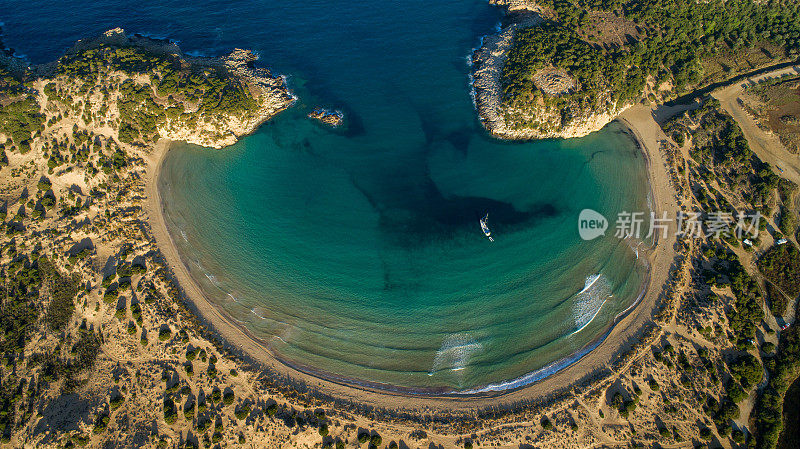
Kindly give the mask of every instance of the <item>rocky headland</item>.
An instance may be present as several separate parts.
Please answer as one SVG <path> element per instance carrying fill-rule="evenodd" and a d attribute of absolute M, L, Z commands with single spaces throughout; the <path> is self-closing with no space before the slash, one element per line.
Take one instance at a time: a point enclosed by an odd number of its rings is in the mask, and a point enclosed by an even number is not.
<path fill-rule="evenodd" d="M 515 140 L 581 137 L 604 127 L 633 104 L 632 99 L 625 100 L 615 96 L 600 74 L 594 74 L 590 80 L 580 80 L 569 71 L 570 67 L 545 57 L 542 61 L 529 62 L 517 56 L 516 65 L 528 65 L 524 74 L 510 74 L 508 61 L 513 52 L 526 44 L 518 37 L 518 32 L 543 27 L 550 23 L 551 13 L 535 3 L 523 0 L 494 0 L 493 4 L 503 7 L 508 11 L 510 23 L 496 34 L 484 37 L 482 44 L 472 55 L 472 81 L 475 104 L 481 123 L 495 137 Z M 531 86 L 521 95 L 509 89 L 510 79 L 521 76 L 530 81 Z"/>
<path fill-rule="evenodd" d="M 254 64 L 258 57 L 250 50 L 236 49 L 226 56 L 215 58 L 196 58 L 185 56 L 174 43 L 135 35 L 130 36 L 117 27 L 96 38 L 80 41 L 57 62 L 32 68 L 33 80 L 29 82 L 36 101 L 56 117 L 67 108 L 81 107 L 86 127 L 105 128 L 118 132 L 122 142 L 143 147 L 162 138 L 216 148 L 232 145 L 239 137 L 251 133 L 262 123 L 293 104 L 295 100 L 282 77 L 274 75 L 264 68 L 256 68 Z"/>

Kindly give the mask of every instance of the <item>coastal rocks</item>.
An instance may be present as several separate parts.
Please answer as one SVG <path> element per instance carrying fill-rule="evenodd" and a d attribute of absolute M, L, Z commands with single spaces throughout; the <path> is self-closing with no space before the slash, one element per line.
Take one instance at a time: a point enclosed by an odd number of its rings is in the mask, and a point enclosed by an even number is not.
<path fill-rule="evenodd" d="M 541 6 L 538 5 L 535 1 L 529 0 L 489 0 L 489 4 L 497 6 L 505 7 L 509 11 L 533 11 L 538 12 L 542 10 Z"/>
<path fill-rule="evenodd" d="M 336 128 L 341 126 L 344 120 L 344 115 L 342 111 L 322 108 L 317 107 L 307 115 L 308 118 L 316 120 L 321 123 Z"/>

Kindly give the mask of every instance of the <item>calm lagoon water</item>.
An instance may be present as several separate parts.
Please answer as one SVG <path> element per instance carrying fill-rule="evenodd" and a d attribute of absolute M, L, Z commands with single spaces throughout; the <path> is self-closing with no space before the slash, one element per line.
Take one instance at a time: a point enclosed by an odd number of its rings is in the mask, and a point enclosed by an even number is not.
<path fill-rule="evenodd" d="M 645 161 L 630 138 L 616 123 L 581 140 L 504 143 L 488 137 L 477 121 L 469 93 L 467 55 L 500 21 L 500 12 L 482 0 L 439 2 L 312 1 L 230 2 L 128 2 L 103 0 L 70 4 L 32 1 L 1 8 L 5 42 L 35 63 L 56 59 L 73 41 L 115 27 L 179 41 L 184 51 L 215 56 L 236 47 L 252 48 L 262 56 L 262 64 L 286 75 L 300 102 L 232 147 L 220 151 L 177 144 L 165 159 L 160 185 L 170 230 L 189 269 L 211 299 L 290 362 L 338 376 L 408 387 L 464 390 L 516 379 L 582 349 L 606 330 L 614 316 L 629 306 L 639 293 L 647 272 L 628 243 L 609 236 L 585 243 L 577 234 L 577 214 L 586 207 L 613 219 L 620 210 L 648 210 Z M 308 109 L 319 105 L 341 108 L 347 115 L 347 129 L 331 130 L 304 118 Z M 482 235 L 478 221 L 486 212 L 496 240 L 493 244 Z"/>

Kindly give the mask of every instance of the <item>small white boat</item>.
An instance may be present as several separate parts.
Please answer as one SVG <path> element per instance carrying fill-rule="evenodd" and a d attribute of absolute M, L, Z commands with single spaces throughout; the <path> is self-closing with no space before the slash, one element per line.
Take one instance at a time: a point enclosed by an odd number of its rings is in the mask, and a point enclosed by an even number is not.
<path fill-rule="evenodd" d="M 484 217 L 480 219 L 480 225 L 482 230 L 485 235 L 489 240 L 489 241 L 494 242 L 494 240 L 492 236 L 491 235 L 491 231 L 488 226 L 487 224 L 488 220 L 488 212 Z"/>

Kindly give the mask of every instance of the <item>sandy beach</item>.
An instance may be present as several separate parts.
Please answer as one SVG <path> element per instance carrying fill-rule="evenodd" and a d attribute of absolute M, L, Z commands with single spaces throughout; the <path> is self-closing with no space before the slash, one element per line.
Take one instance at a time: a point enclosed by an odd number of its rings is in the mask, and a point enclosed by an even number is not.
<path fill-rule="evenodd" d="M 171 142 L 165 139 L 158 142 L 148 161 L 147 170 L 147 204 L 145 209 L 158 245 L 182 290 L 200 316 L 236 351 L 279 376 L 287 376 L 295 382 L 314 388 L 322 395 L 366 405 L 386 407 L 401 410 L 432 409 L 457 412 L 513 403 L 547 401 L 568 390 L 574 385 L 607 375 L 609 363 L 621 354 L 628 351 L 645 324 L 652 319 L 652 314 L 667 278 L 674 256 L 674 235 L 659 243 L 648 256 L 651 269 L 647 287 L 642 297 L 594 349 L 574 363 L 536 383 L 514 390 L 466 395 L 421 395 L 384 386 L 367 387 L 353 384 L 344 379 L 337 381 L 335 376 L 324 373 L 316 373 L 309 367 L 292 367 L 283 362 L 269 349 L 268 344 L 256 338 L 241 325 L 219 310 L 203 293 L 186 268 L 168 231 L 157 186 L 161 163 L 169 150 Z M 677 209 L 667 172 L 658 148 L 663 135 L 649 108 L 637 106 L 626 112 L 620 119 L 635 135 L 646 158 L 655 213 L 666 211 L 671 214 Z"/>

